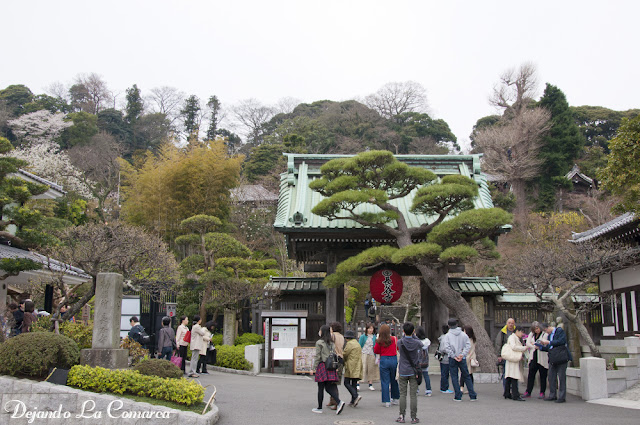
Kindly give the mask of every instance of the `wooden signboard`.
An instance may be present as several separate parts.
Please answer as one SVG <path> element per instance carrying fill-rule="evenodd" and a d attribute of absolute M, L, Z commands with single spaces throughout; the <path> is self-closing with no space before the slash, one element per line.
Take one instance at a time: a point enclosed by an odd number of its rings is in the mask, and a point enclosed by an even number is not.
<path fill-rule="evenodd" d="M 314 366 L 314 361 L 316 353 L 315 347 L 294 347 L 294 374 L 307 374 L 314 375 L 315 371 Z"/>

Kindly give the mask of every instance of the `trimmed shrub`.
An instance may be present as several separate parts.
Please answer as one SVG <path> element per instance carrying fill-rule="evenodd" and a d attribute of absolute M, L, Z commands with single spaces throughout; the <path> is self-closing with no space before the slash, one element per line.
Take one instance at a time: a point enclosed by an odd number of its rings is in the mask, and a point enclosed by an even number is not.
<path fill-rule="evenodd" d="M 217 335 L 213 335 L 211 339 L 212 344 L 216 347 L 220 345 L 223 345 L 223 334 L 215 334 Z"/>
<path fill-rule="evenodd" d="M 143 375 L 134 370 L 111 370 L 99 367 L 93 367 L 84 365 L 71 368 L 68 377 L 67 385 L 99 393 L 130 394 L 149 397 L 160 400 L 166 400 L 189 406 L 201 402 L 204 396 L 204 388 L 196 382 L 184 378 L 174 379 Z"/>
<path fill-rule="evenodd" d="M 92 348 L 93 324 L 90 320 L 88 326 L 81 322 L 75 322 L 63 321 L 65 322 L 60 322 L 59 327 L 60 334 L 68 337 L 74 340 L 78 345 L 80 349 Z M 49 316 L 45 317 L 40 317 L 36 323 L 34 323 L 31 332 L 50 332 L 51 324 L 51 320 Z"/>
<path fill-rule="evenodd" d="M 253 333 L 244 333 L 236 338 L 233 344 L 237 346 L 240 345 L 250 345 L 261 344 L 265 342 L 265 340 L 263 336 Z"/>
<path fill-rule="evenodd" d="M 244 346 L 232 346 L 220 345 L 216 347 L 217 353 L 216 362 L 216 366 L 224 367 L 239 370 L 250 370 L 253 366 L 253 364 L 245 359 L 244 354 Z"/>
<path fill-rule="evenodd" d="M 178 379 L 183 377 L 183 373 L 181 369 L 166 359 L 147 359 L 142 361 L 133 369 L 144 375 L 153 376 L 157 376 L 163 378 L 171 378 Z"/>
<path fill-rule="evenodd" d="M 130 366 L 134 366 L 144 359 L 149 357 L 149 351 L 143 348 L 141 344 L 133 340 L 127 336 L 122 340 L 120 344 L 120 348 L 129 350 L 129 357 L 131 357 L 131 362 Z"/>
<path fill-rule="evenodd" d="M 80 350 L 77 343 L 68 337 L 52 333 L 36 332 L 30 332 L 21 334 L 9 339 L 0 345 L 0 374 L 12 375 L 23 374 L 36 377 L 46 377 L 52 367 L 68 369 L 78 364 L 80 359 Z"/>

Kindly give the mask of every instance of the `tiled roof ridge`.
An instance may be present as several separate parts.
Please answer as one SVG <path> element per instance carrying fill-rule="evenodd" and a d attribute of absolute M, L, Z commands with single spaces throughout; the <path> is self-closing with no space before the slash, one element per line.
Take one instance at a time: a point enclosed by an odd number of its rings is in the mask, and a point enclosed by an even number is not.
<path fill-rule="evenodd" d="M 571 242 L 585 242 L 604 235 L 619 228 L 632 222 L 637 219 L 634 213 L 628 212 L 611 220 L 599 226 L 580 233 L 573 233 Z"/>
<path fill-rule="evenodd" d="M 63 188 L 62 186 L 41 177 L 27 171 L 23 169 L 18 169 L 19 173 L 48 186 L 54 189 L 66 194 L 67 193 Z"/>

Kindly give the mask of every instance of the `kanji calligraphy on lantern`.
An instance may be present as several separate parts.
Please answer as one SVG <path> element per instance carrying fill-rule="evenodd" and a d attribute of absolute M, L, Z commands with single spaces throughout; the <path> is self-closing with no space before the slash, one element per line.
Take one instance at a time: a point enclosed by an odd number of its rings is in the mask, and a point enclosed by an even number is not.
<path fill-rule="evenodd" d="M 370 291 L 373 298 L 380 303 L 389 304 L 398 300 L 402 294 L 403 286 L 402 277 L 395 271 L 387 269 L 383 269 L 376 272 L 370 279 Z"/>

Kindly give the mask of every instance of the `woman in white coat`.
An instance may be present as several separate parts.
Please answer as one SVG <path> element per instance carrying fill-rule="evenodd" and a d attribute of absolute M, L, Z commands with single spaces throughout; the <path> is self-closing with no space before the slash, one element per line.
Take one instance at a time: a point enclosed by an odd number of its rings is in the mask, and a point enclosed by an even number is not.
<path fill-rule="evenodd" d="M 518 388 L 518 381 L 523 380 L 523 362 L 522 360 L 523 354 L 528 348 L 522 344 L 521 339 L 523 335 L 523 330 L 522 326 L 516 326 L 515 330 L 509 337 L 502 351 L 502 357 L 506 360 L 505 369 L 505 377 L 506 379 L 504 393 L 504 398 L 519 401 L 526 401 L 520 395 Z"/>
<path fill-rule="evenodd" d="M 527 338 L 526 344 L 527 348 L 527 359 L 529 369 L 527 383 L 527 387 L 523 397 L 530 397 L 532 393 L 534 385 L 536 373 L 539 372 L 540 382 L 540 389 L 539 398 L 544 400 L 547 383 L 548 366 L 548 353 L 539 349 L 535 346 L 535 342 L 548 341 L 548 334 L 542 330 L 539 322 L 536 321 L 531 324 L 531 331 Z"/>
<path fill-rule="evenodd" d="M 205 334 L 205 329 L 201 325 L 201 319 L 199 315 L 195 315 L 193 319 L 193 325 L 191 331 L 191 343 L 190 343 L 192 354 L 190 362 L 190 366 L 189 377 L 200 377 L 196 372 L 196 370 L 200 354 L 201 353 L 206 354 L 207 346 L 203 338 Z"/>

